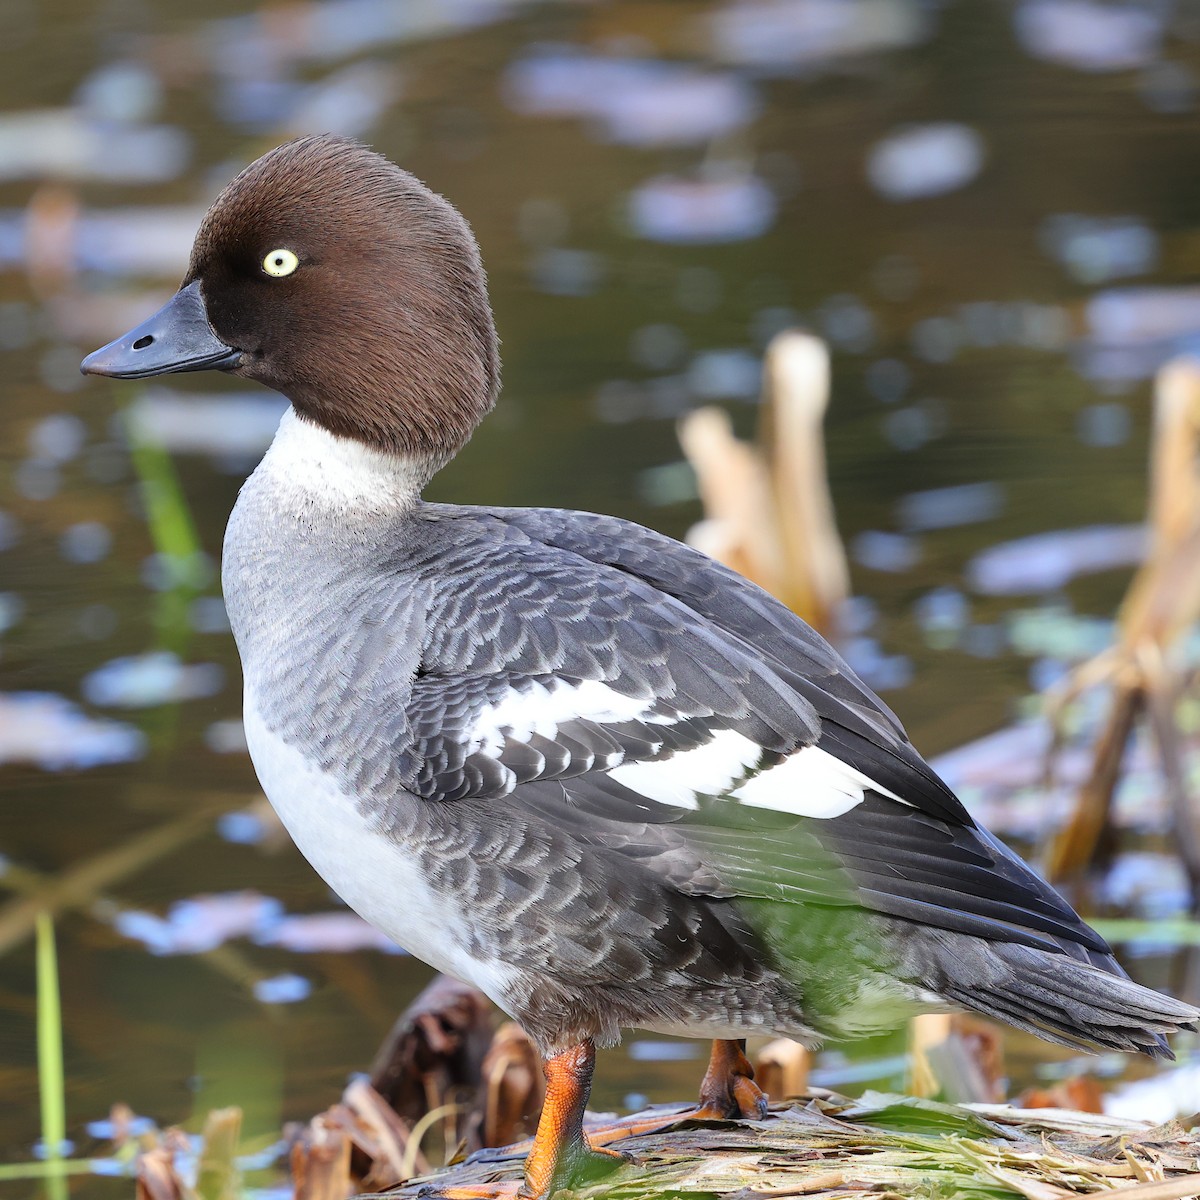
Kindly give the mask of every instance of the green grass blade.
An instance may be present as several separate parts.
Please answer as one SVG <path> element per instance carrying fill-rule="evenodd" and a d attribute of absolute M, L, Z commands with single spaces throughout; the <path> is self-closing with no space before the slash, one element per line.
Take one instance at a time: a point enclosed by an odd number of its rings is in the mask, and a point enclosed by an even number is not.
<path fill-rule="evenodd" d="M 183 652 L 190 634 L 189 611 L 191 602 L 202 590 L 202 580 L 209 570 L 199 535 L 172 457 L 162 445 L 139 435 L 126 411 L 125 419 L 132 466 L 137 477 L 150 537 L 156 551 L 172 568 L 176 582 L 158 595 L 154 620 L 161 644 L 177 653 Z"/>
<path fill-rule="evenodd" d="M 51 1200 L 66 1200 L 68 1192 L 62 1152 L 66 1136 L 65 1080 L 64 1074 L 61 1005 L 53 919 L 49 912 L 38 913 L 36 925 L 37 1039 L 42 1142 L 46 1157 L 45 1161 L 47 1190 Z"/>
<path fill-rule="evenodd" d="M 79 1159 L 59 1159 L 51 1162 L 28 1162 L 0 1164 L 0 1182 L 35 1180 L 47 1179 L 53 1192 L 56 1178 L 60 1189 L 67 1176 L 104 1173 L 111 1176 L 111 1171 L 105 1170 L 113 1160 Z"/>
<path fill-rule="evenodd" d="M 180 559 L 189 559 L 201 550 L 201 543 L 171 455 L 159 444 L 139 437 L 130 421 L 126 418 L 132 464 L 140 484 L 151 538 L 158 552 Z"/>
<path fill-rule="evenodd" d="M 1138 941 L 1173 946 L 1191 946 L 1200 945 L 1200 921 L 1179 917 L 1162 920 L 1148 920 L 1129 918 L 1101 918 L 1089 920 L 1089 924 L 1108 941 L 1115 944 L 1125 944 Z"/>

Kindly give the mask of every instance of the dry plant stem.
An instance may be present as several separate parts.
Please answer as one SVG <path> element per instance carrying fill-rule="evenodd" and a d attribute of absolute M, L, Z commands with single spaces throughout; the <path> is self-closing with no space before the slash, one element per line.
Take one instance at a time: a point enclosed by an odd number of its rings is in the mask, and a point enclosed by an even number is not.
<path fill-rule="evenodd" d="M 204 805 L 70 868 L 33 894 L 20 897 L 0 906 L 0 954 L 5 953 L 32 935 L 38 911 L 46 910 L 55 915 L 63 909 L 86 906 L 103 890 L 184 846 L 209 830 L 214 819 L 231 808 L 234 802 L 228 798 L 219 804 Z"/>
<path fill-rule="evenodd" d="M 1186 357 L 1166 364 L 1157 375 L 1148 510 L 1151 543 L 1147 558 L 1133 579 L 1120 609 L 1118 644 L 1075 670 L 1066 686 L 1047 704 L 1054 735 L 1051 756 L 1060 748 L 1060 717 L 1066 702 L 1090 687 L 1107 682 L 1114 690 L 1113 707 L 1099 739 L 1091 774 L 1083 789 L 1074 819 L 1056 840 L 1047 860 L 1048 873 L 1052 881 L 1080 873 L 1094 856 L 1107 821 L 1124 748 L 1138 714 L 1145 707 L 1160 751 L 1180 848 L 1192 888 L 1194 907 L 1200 907 L 1200 831 L 1186 791 L 1179 739 L 1174 729 L 1174 703 L 1182 685 L 1166 665 L 1170 650 L 1200 614 L 1200 364 Z"/>
<path fill-rule="evenodd" d="M 779 334 L 768 347 L 764 364 L 763 425 L 757 447 L 734 438 L 730 417 L 719 407 L 697 409 L 680 422 L 678 436 L 685 455 L 696 474 L 706 519 L 689 531 L 688 541 L 775 595 L 821 631 L 832 632 L 838 608 L 849 592 L 848 571 L 828 488 L 822 424 L 829 397 L 829 355 L 823 342 L 809 334 L 793 331 Z"/>
<path fill-rule="evenodd" d="M 1196 802 L 1189 796 L 1184 774 L 1184 751 L 1176 719 L 1176 692 L 1171 680 L 1165 676 L 1147 695 L 1147 707 L 1151 729 L 1155 738 L 1171 804 L 1178 849 L 1188 878 L 1192 912 L 1200 912 L 1200 830 Z"/>
<path fill-rule="evenodd" d="M 345 1200 L 351 1191 L 350 1158 L 351 1144 L 348 1136 L 342 1130 L 330 1127 L 322 1117 L 316 1117 L 306 1129 L 302 1137 L 293 1147 L 291 1153 L 291 1167 L 294 1189 L 294 1200 Z"/>
<path fill-rule="evenodd" d="M 172 1128 L 163 1134 L 159 1143 L 138 1155 L 135 1166 L 137 1200 L 198 1200 L 197 1194 L 185 1181 L 176 1168 L 177 1157 L 190 1153 L 190 1141 L 180 1129 Z"/>
<path fill-rule="evenodd" d="M 351 1081 L 343 1093 L 343 1105 L 353 1119 L 353 1126 L 348 1132 L 370 1164 L 361 1179 L 365 1190 L 375 1191 L 401 1182 L 416 1173 L 428 1170 L 428 1165 L 420 1151 L 419 1142 L 414 1145 L 413 1130 L 393 1112 L 383 1099 L 364 1079 Z"/>
<path fill-rule="evenodd" d="M 492 1044 L 483 1062 L 481 1088 L 468 1123 L 467 1148 L 471 1152 L 480 1148 L 506 1146 L 517 1141 L 535 1129 L 544 1098 L 544 1083 L 541 1058 L 529 1037 L 517 1023 L 507 1022 L 497 1030 Z"/>
<path fill-rule="evenodd" d="M 1093 861 L 1101 837 L 1108 823 L 1112 797 L 1119 778 L 1127 744 L 1145 697 L 1141 684 L 1118 684 L 1106 723 L 1096 743 L 1091 770 L 1081 789 L 1071 820 L 1058 834 L 1051 846 L 1046 864 L 1047 875 L 1053 882 L 1076 877 Z"/>
<path fill-rule="evenodd" d="M 240 1193 L 238 1172 L 235 1162 L 242 1121 L 242 1110 L 236 1106 L 211 1111 L 206 1118 L 203 1132 L 204 1146 L 198 1166 L 196 1189 L 202 1200 L 236 1200 Z"/>
<path fill-rule="evenodd" d="M 433 1108 L 439 1108 L 462 1092 L 473 1092 L 480 1084 L 483 1061 L 492 1040 L 492 1010 L 489 1001 L 476 989 L 439 975 L 415 998 L 395 1024 L 376 1055 L 370 1071 L 370 1084 L 401 1117 L 412 1124 Z M 446 1140 L 450 1145 L 457 1139 L 457 1135 Z"/>
<path fill-rule="evenodd" d="M 715 406 L 705 406 L 683 417 L 678 426 L 678 437 L 682 448 L 695 473 L 706 520 L 688 533 L 690 542 L 742 575 L 777 595 L 783 584 L 785 564 L 773 510 L 772 488 L 765 463 L 757 449 L 736 439 L 728 413 Z"/>
<path fill-rule="evenodd" d="M 771 1041 L 758 1052 L 755 1061 L 755 1080 L 770 1100 L 779 1102 L 803 1094 L 806 1090 L 811 1057 L 809 1050 L 798 1042 L 782 1038 Z"/>
<path fill-rule="evenodd" d="M 1195 1132 L 1151 1127 L 1148 1123 L 1066 1111 L 1022 1112 L 1005 1105 L 957 1106 L 899 1096 L 854 1100 L 812 1088 L 790 1111 L 774 1110 L 775 1120 L 738 1125 L 695 1122 L 686 1111 L 663 1120 L 637 1142 L 637 1161 L 615 1175 L 573 1187 L 580 1200 L 650 1200 L 665 1196 L 687 1196 L 699 1200 L 833 1193 L 842 1200 L 869 1200 L 883 1196 L 910 1200 L 931 1195 L 978 1197 L 1012 1193 L 1033 1200 L 1075 1200 L 1120 1192 L 1120 1200 L 1175 1200 L 1200 1193 L 1200 1175 L 1195 1171 L 1200 1145 Z M 398 1193 L 398 1200 L 417 1200 L 437 1194 L 464 1199 L 512 1194 L 518 1184 L 518 1164 L 508 1157 L 468 1162 L 432 1178 L 417 1180 Z M 595 1126 L 587 1131 L 594 1144 Z"/>
<path fill-rule="evenodd" d="M 762 441 L 765 447 L 784 564 L 784 590 L 777 595 L 796 612 L 811 615 L 813 624 L 826 631 L 834 627 L 837 609 L 849 593 L 849 575 L 845 554 L 837 529 L 829 486 L 822 425 L 830 396 L 830 360 L 826 344 L 814 335 L 790 330 L 774 337 L 766 353 Z"/>

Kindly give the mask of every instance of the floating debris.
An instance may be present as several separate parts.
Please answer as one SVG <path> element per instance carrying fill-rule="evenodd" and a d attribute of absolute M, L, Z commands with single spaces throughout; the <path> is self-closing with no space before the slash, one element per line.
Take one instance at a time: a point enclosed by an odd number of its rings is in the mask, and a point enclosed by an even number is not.
<path fill-rule="evenodd" d="M 84 696 L 91 703 L 105 707 L 141 708 L 211 696 L 219 692 L 224 686 L 224 673 L 220 665 L 209 663 L 184 665 L 175 653 L 167 651 L 153 651 L 145 654 L 114 659 L 85 677 L 81 685 Z"/>
<path fill-rule="evenodd" d="M 248 749 L 242 719 L 233 718 L 214 722 L 205 730 L 205 744 L 216 754 L 246 753 Z"/>
<path fill-rule="evenodd" d="M 165 182 L 177 178 L 187 166 L 191 154 L 190 138 L 179 128 L 162 125 L 127 125 L 94 121 L 82 109 L 64 108 L 0 113 L 0 181 L 52 178 L 69 180 L 141 183 Z"/>
<path fill-rule="evenodd" d="M 140 910 L 123 910 L 113 918 L 113 927 L 124 936 L 140 942 L 154 955 L 188 955 L 208 952 L 237 937 L 248 937 L 263 933 L 283 918 L 283 906 L 279 901 L 249 890 L 207 895 L 174 902 L 165 918 Z"/>
<path fill-rule="evenodd" d="M 119 60 L 102 65 L 86 77 L 76 92 L 75 99 L 89 117 L 100 122 L 134 125 L 146 122 L 158 115 L 163 99 L 163 86 L 156 73 L 143 63 L 127 60 Z"/>
<path fill-rule="evenodd" d="M 1200 1063 L 1192 1062 L 1162 1072 L 1151 1078 L 1127 1082 L 1118 1086 L 1104 1097 L 1104 1111 L 1107 1116 L 1121 1119 L 1160 1123 L 1167 1123 L 1182 1114 L 1194 1114 L 1200 1106 Z"/>
<path fill-rule="evenodd" d="M 1127 1192 L 1131 1200 L 1177 1200 L 1200 1189 L 1200 1175 L 1195 1172 L 1197 1137 L 1183 1128 L 1155 1126 L 1141 1116 L 1118 1118 L 1057 1109 L 1023 1110 L 1004 1104 L 955 1105 L 870 1091 L 855 1101 L 820 1088 L 784 1105 L 773 1104 L 768 1120 L 724 1125 L 689 1123 L 687 1109 L 652 1108 L 627 1119 L 651 1130 L 625 1142 L 636 1160 L 575 1191 L 584 1200 L 686 1195 L 701 1200 L 718 1197 L 832 1195 L 853 1200 L 879 1195 L 980 1197 L 1015 1194 L 1034 1200 L 1062 1200 L 1081 1195 Z M 410 1181 L 392 1196 L 405 1200 L 445 1189 L 510 1188 L 521 1178 L 523 1153 L 480 1157 Z"/>
<path fill-rule="evenodd" d="M 112 533 L 105 525 L 95 521 L 85 521 L 69 526 L 61 535 L 59 541 L 60 552 L 66 560 L 79 564 L 92 564 L 102 561 L 108 554 L 111 548 L 112 540 Z"/>
<path fill-rule="evenodd" d="M 1038 534 L 993 546 L 972 558 L 965 569 L 968 585 L 975 592 L 987 595 L 1018 595 L 1058 591 L 1078 576 L 1134 566 L 1143 560 L 1149 542 L 1145 525 L 1132 525 L 1103 525 Z"/>
<path fill-rule="evenodd" d="M 821 331 L 831 344 L 837 348 L 852 353 L 866 353 L 871 349 L 876 337 L 876 321 L 873 313 L 858 297 L 848 294 L 840 294 L 825 300 L 818 309 L 816 315 Z"/>
<path fill-rule="evenodd" d="M 351 57 L 372 48 L 428 40 L 499 22 L 525 6 L 529 0 L 440 0 L 435 4 L 396 4 L 388 0 L 298 0 L 285 10 L 263 12 L 221 19 L 210 26 L 208 52 L 214 65 L 249 73 L 264 71 L 263 63 L 276 66 L 290 62 L 327 61 Z"/>
<path fill-rule="evenodd" d="M 1084 71 L 1094 72 L 1119 71 L 1145 66 L 1159 57 L 1164 30 L 1162 15 L 1149 6 L 1114 3 L 1097 3 L 1092 0 L 1027 0 L 1016 9 L 1014 19 L 1017 35 L 1025 50 L 1035 57 Z"/>
<path fill-rule="evenodd" d="M 774 221 L 777 205 L 773 193 L 763 180 L 749 173 L 711 178 L 689 178 L 672 175 L 659 175 L 638 186 L 630 195 L 628 209 L 630 224 L 637 235 L 653 241 L 683 244 L 738 242 L 753 239 L 764 233 Z"/>
<path fill-rule="evenodd" d="M 66 698 L 48 692 L 0 693 L 0 763 L 20 762 L 29 763 L 53 771 L 88 768 L 100 765 L 133 761 L 145 754 L 146 742 L 141 731 L 122 723 L 89 717 Z"/>
<path fill-rule="evenodd" d="M 1124 404 L 1109 402 L 1087 406 L 1081 410 L 1076 421 L 1076 431 L 1080 441 L 1086 445 L 1099 448 L 1120 446 L 1127 441 L 1132 431 L 1132 418 L 1129 410 Z"/>
<path fill-rule="evenodd" d="M 156 445 L 173 454 L 201 454 L 221 458 L 258 456 L 269 446 L 288 404 L 284 398 L 267 392 L 226 393 L 206 396 L 156 386 L 145 389 L 127 410 L 127 418 L 132 435 L 136 440 Z"/>
<path fill-rule="evenodd" d="M 1043 248 L 1066 268 L 1073 278 L 1084 284 L 1097 285 L 1119 278 L 1147 273 L 1157 265 L 1160 251 L 1158 234 L 1145 221 L 1133 216 L 1098 217 L 1075 214 L 1059 214 L 1044 219 L 1039 234 Z"/>
<path fill-rule="evenodd" d="M 731 348 L 700 351 L 693 357 L 686 370 L 686 380 L 689 391 L 699 400 L 710 402 L 721 399 L 757 401 L 762 389 L 762 366 L 759 357 L 749 351 Z"/>
<path fill-rule="evenodd" d="M 285 1004 L 296 1003 L 308 998 L 312 991 L 312 983 L 304 977 L 290 973 L 285 973 L 276 976 L 260 979 L 253 984 L 252 990 L 256 999 L 263 1003 L 272 1004 Z"/>
<path fill-rule="evenodd" d="M 357 62 L 301 89 L 294 96 L 290 110 L 280 123 L 290 134 L 299 135 L 331 132 L 351 137 L 363 137 L 372 130 L 401 94 L 400 78 L 395 68 L 380 62 Z"/>
<path fill-rule="evenodd" d="M 633 1061 L 646 1062 L 691 1061 L 700 1057 L 702 1047 L 694 1041 L 673 1041 L 642 1039 L 635 1039 L 628 1042 L 628 1054 Z"/>
<path fill-rule="evenodd" d="M 584 118 L 595 122 L 605 140 L 642 147 L 699 144 L 730 134 L 748 125 L 758 114 L 757 94 L 748 82 L 733 75 L 702 70 L 691 66 L 648 59 L 603 56 L 568 47 L 546 48 L 511 65 L 504 78 L 504 91 L 509 105 L 524 115 Z"/>
<path fill-rule="evenodd" d="M 1091 337 L 1101 345 L 1122 347 L 1169 344 L 1177 339 L 1200 336 L 1200 287 L 1153 287 L 1110 289 L 1095 296 L 1086 304 L 1085 319 Z"/>
<path fill-rule="evenodd" d="M 258 944 L 278 947 L 300 953 L 329 952 L 346 952 L 369 948 L 391 954 L 405 954 L 404 950 L 378 930 L 350 911 L 334 911 L 322 913 L 283 916 L 253 934 L 253 940 Z"/>
<path fill-rule="evenodd" d="M 927 7 L 909 0 L 737 0 L 723 4 L 706 19 L 709 51 L 717 60 L 786 73 L 810 73 L 858 56 L 911 46 L 925 39 L 931 29 Z"/>
<path fill-rule="evenodd" d="M 959 189 L 975 179 L 982 169 L 985 157 L 984 143 L 980 134 L 968 126 L 951 122 L 939 122 L 902 128 L 873 147 L 868 154 L 867 175 L 873 187 L 886 198 L 893 201 L 906 201 L 939 195 Z"/>
<path fill-rule="evenodd" d="M 243 810 L 222 814 L 217 821 L 217 832 L 225 840 L 233 844 L 248 845 L 256 845 L 262 843 L 268 835 L 268 826 L 260 814 L 252 810 Z"/>
<path fill-rule="evenodd" d="M 914 671 L 912 662 L 906 655 L 888 654 L 876 637 L 858 636 L 840 640 L 839 644 L 842 653 L 856 674 L 877 691 L 895 690 L 906 687 L 912 682 Z"/>
<path fill-rule="evenodd" d="M 604 275 L 604 262 L 600 255 L 590 251 L 551 246 L 540 250 L 535 254 L 530 264 L 531 281 L 536 289 L 550 295 L 580 297 L 592 295 L 598 290 Z"/>
<path fill-rule="evenodd" d="M 28 444 L 31 457 L 37 461 L 61 465 L 76 458 L 84 448 L 87 438 L 86 425 L 74 414 L 60 413 L 44 417 L 35 424 L 29 435 Z"/>
<path fill-rule="evenodd" d="M 905 534 L 875 530 L 867 530 L 856 535 L 850 544 L 851 556 L 858 564 L 872 570 L 890 573 L 901 573 L 911 570 L 921 559 L 921 544 L 914 538 Z"/>
<path fill-rule="evenodd" d="M 904 531 L 910 533 L 963 526 L 993 519 L 1003 512 L 1007 503 L 1007 494 L 1000 484 L 992 482 L 980 482 L 914 492 L 900 498 L 896 505 L 897 522 Z"/>

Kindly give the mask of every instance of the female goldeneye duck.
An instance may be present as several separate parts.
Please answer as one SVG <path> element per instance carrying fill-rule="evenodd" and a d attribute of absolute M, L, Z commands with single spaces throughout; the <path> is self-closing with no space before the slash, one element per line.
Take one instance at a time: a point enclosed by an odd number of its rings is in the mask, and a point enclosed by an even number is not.
<path fill-rule="evenodd" d="M 357 143 L 329 136 L 290 141 L 252 164 L 223 190 L 201 224 L 181 290 L 157 315 L 83 361 L 84 372 L 126 378 L 213 367 L 266 383 L 291 400 L 272 446 L 241 492 L 228 526 L 222 569 L 227 606 L 244 667 L 246 735 L 258 778 L 304 855 L 348 904 L 415 955 L 482 990 L 528 1029 L 548 1058 L 546 1108 L 526 1166 L 525 1193 L 542 1198 L 612 1154 L 589 1145 L 581 1129 L 597 1045 L 611 1045 L 628 1026 L 716 1040 L 695 1116 L 761 1118 L 767 1109 L 741 1048 L 746 1035 L 782 1034 L 807 1043 L 880 1031 L 918 1010 L 970 1008 L 1065 1045 L 1170 1055 L 1164 1035 L 1196 1025 L 1198 1010 L 1130 982 L 1104 943 L 1046 883 L 979 825 L 911 745 L 897 719 L 814 630 L 763 591 L 683 544 L 619 519 L 571 511 L 449 506 L 422 501 L 421 490 L 493 406 L 500 381 L 497 345 L 477 243 L 457 210 L 403 170 Z"/>

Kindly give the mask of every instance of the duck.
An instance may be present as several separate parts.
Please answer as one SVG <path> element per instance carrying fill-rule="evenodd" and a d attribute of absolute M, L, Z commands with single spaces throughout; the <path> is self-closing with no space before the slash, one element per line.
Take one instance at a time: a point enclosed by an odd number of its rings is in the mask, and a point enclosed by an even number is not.
<path fill-rule="evenodd" d="M 976 821 L 913 746 L 898 718 L 819 634 L 765 591 L 695 549 L 630 521 L 591 512 L 431 503 L 422 492 L 498 401 L 500 354 L 480 251 L 468 223 L 451 204 L 386 157 L 355 141 L 325 134 L 286 142 L 249 165 L 220 191 L 199 227 L 180 289 L 158 313 L 82 361 L 85 374 L 129 380 L 215 369 L 267 385 L 291 403 L 267 452 L 241 489 L 228 524 L 221 563 L 224 598 L 243 667 L 245 739 L 261 785 L 302 854 L 348 905 L 422 961 L 481 990 L 529 1032 L 546 1060 L 547 1098 L 524 1168 L 521 1195 L 539 1200 L 613 1165 L 619 1150 L 583 1128 L 597 1052 L 631 1027 L 713 1042 L 694 1117 L 763 1120 L 769 1111 L 744 1050 L 748 1036 L 789 1036 L 807 1045 L 879 1033 L 919 1011 L 972 1010 L 1065 1046 L 1171 1056 L 1167 1036 L 1197 1026 L 1198 1009 L 1132 982 L 1105 943 L 1044 880 Z"/>

